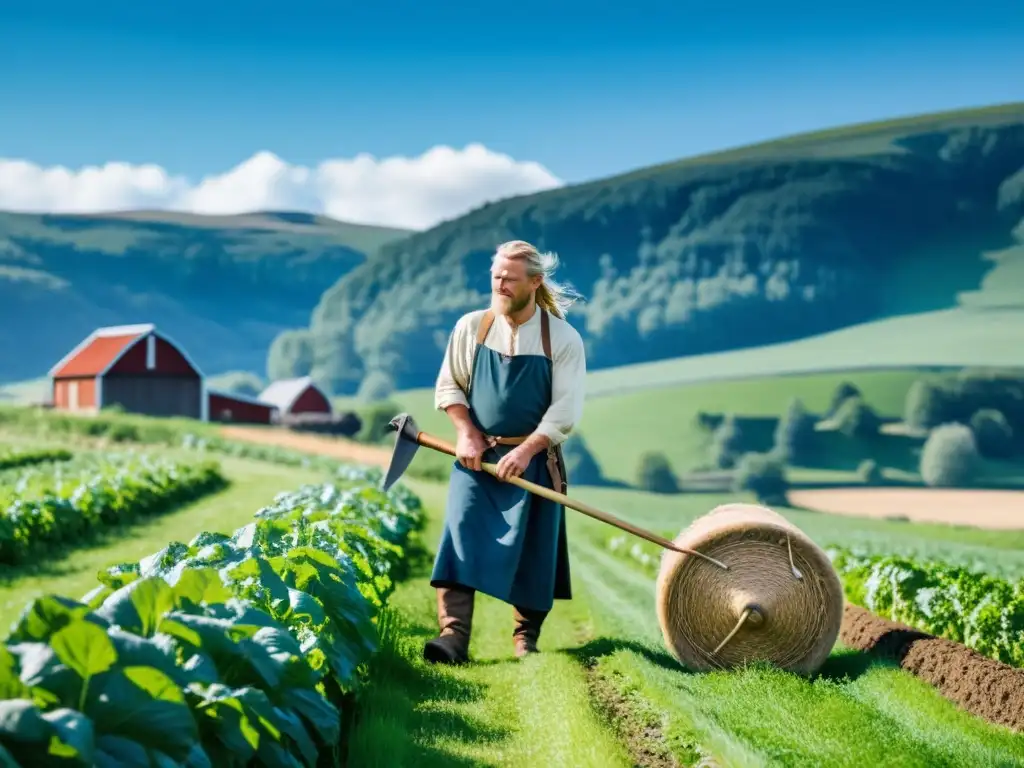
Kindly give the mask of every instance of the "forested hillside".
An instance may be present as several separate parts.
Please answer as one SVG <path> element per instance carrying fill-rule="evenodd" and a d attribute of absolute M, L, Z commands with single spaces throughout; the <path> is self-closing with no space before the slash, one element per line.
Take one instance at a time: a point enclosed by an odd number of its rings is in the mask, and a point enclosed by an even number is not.
<path fill-rule="evenodd" d="M 272 347 L 269 368 L 277 376 L 309 373 L 336 393 L 349 395 L 360 388 L 420 387 L 432 383 L 447 335 L 459 314 L 487 304 L 489 258 L 500 241 L 521 237 L 560 254 L 564 264 L 560 277 L 573 283 L 589 300 L 570 315 L 587 342 L 591 369 L 785 341 L 874 319 L 965 304 L 979 308 L 1024 297 L 1024 261 L 1014 239 L 1024 243 L 1024 104 L 832 130 L 646 169 L 625 175 L 486 205 L 460 218 L 387 245 L 328 289 L 313 312 L 307 329 L 283 333 Z M 1006 263 L 994 265 L 983 253 L 1003 250 Z M 982 282 L 997 268 L 1004 278 Z"/>
<path fill-rule="evenodd" d="M 272 213 L 216 217 L 155 212 L 85 216 L 0 213 L 0 349 L 5 363 L 0 368 L 0 381 L 8 382 L 39 377 L 96 326 L 151 321 L 183 345 L 207 373 L 249 369 L 262 375 L 270 342 L 284 329 L 308 322 L 309 312 L 325 290 L 383 243 L 406 234 L 402 231 L 352 225 L 306 214 Z"/>

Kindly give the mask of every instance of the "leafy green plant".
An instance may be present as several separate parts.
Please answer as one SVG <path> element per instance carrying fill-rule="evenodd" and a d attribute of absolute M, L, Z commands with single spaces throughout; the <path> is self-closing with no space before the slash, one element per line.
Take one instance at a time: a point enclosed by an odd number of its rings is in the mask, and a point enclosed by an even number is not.
<path fill-rule="evenodd" d="M 336 482 L 302 487 L 258 511 L 254 521 L 229 535 L 202 532 L 187 544 L 175 542 L 139 562 L 112 566 L 99 574 L 100 585 L 79 600 L 47 594 L 26 606 L 0 654 L 0 765 L 32 765 L 289 766 L 312 766 L 335 762 L 341 746 L 340 709 L 358 681 L 358 671 L 377 647 L 374 619 L 391 590 L 390 572 L 403 555 L 402 543 L 424 522 L 419 499 L 399 485 L 386 494 L 370 484 L 377 474 L 345 468 L 340 475 L 363 478 L 350 488 Z"/>
<path fill-rule="evenodd" d="M 12 450 L 0 452 L 0 470 L 4 470 L 45 463 L 66 461 L 71 459 L 74 454 L 64 449 L 56 449 L 47 448 L 43 449 L 21 450 Z"/>
<path fill-rule="evenodd" d="M 0 563 L 15 564 L 56 544 L 75 543 L 94 529 L 130 522 L 140 517 L 158 514 L 222 488 L 228 483 L 215 462 L 188 463 L 161 457 L 130 453 L 91 458 L 92 465 L 51 472 L 28 471 L 15 483 L 0 487 Z"/>
<path fill-rule="evenodd" d="M 826 550 L 843 581 L 847 599 L 879 615 L 963 644 L 991 658 L 1019 667 L 1024 667 L 1024 578 L 1015 582 L 941 562 L 915 559 L 894 555 L 859 555 L 846 548 L 834 546 Z"/>

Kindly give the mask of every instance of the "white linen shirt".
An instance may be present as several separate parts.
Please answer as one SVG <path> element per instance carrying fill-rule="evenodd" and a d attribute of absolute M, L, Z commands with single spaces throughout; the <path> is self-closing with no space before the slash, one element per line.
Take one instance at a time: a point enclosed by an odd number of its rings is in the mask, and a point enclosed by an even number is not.
<path fill-rule="evenodd" d="M 552 447 L 565 441 L 582 416 L 585 389 L 586 365 L 583 341 L 577 330 L 566 321 L 549 313 L 549 320 L 552 360 L 552 402 L 535 431 L 547 437 Z M 486 310 L 478 310 L 465 314 L 457 321 L 449 340 L 435 387 L 435 407 L 440 411 L 458 403 L 468 407 L 468 397 L 477 333 Z M 544 355 L 541 334 L 541 317 L 539 307 L 530 319 L 518 328 L 514 354 Z M 507 318 L 497 314 L 484 344 L 489 348 L 507 355 L 512 341 L 512 327 Z"/>

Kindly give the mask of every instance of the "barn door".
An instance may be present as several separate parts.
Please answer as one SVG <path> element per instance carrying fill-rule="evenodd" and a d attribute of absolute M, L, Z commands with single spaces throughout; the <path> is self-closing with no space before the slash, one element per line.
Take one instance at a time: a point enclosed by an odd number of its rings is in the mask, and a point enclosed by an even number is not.
<path fill-rule="evenodd" d="M 79 406 L 79 387 L 78 389 L 79 381 L 73 380 L 68 383 L 68 407 L 72 410 L 77 410 Z"/>

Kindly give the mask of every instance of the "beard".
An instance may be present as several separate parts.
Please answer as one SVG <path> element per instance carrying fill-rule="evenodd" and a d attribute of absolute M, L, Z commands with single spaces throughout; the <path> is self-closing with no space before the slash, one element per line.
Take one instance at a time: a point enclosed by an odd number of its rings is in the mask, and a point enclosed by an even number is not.
<path fill-rule="evenodd" d="M 492 293 L 491 308 L 496 314 L 505 315 L 509 315 L 514 314 L 524 309 L 530 304 L 530 294 L 526 293 L 523 297 L 507 296 L 496 293 Z"/>

